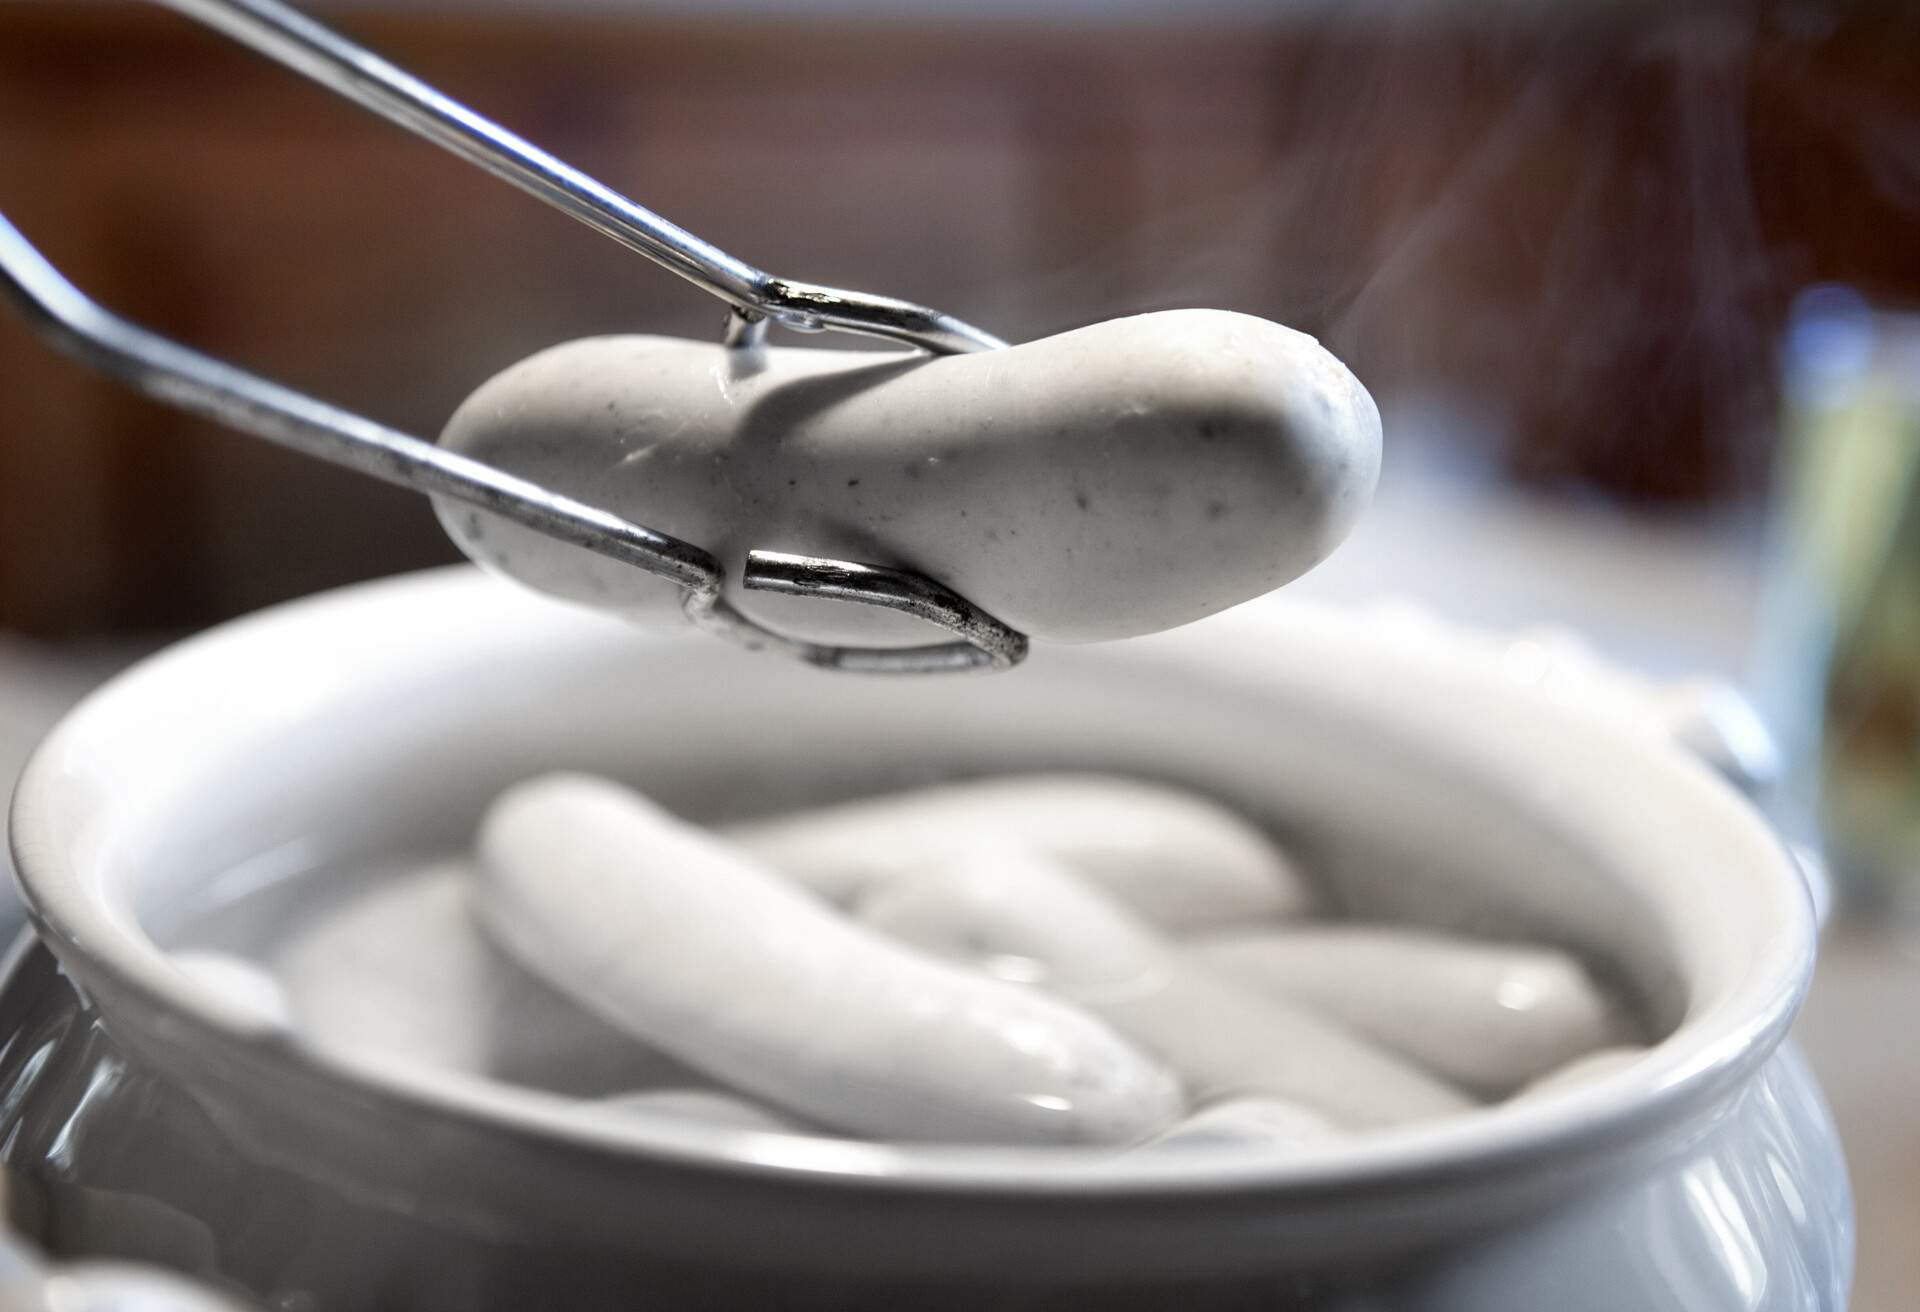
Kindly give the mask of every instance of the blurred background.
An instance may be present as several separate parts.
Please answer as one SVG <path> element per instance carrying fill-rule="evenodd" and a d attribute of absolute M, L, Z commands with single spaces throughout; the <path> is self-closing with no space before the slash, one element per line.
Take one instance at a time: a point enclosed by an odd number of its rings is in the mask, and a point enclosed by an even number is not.
<path fill-rule="evenodd" d="M 1378 514 L 1301 590 L 1339 598 L 1409 597 L 1479 624 L 1574 626 L 1619 660 L 1661 675 L 1713 673 L 1747 689 L 1786 748 L 1790 779 L 1769 804 L 1790 834 L 1826 845 L 1843 897 L 1802 1035 L 1836 1105 L 1860 1190 L 1862 1312 L 1904 1310 L 1920 1280 L 1920 1054 L 1903 1023 L 1920 1001 L 1920 528 L 1920 192 L 1920 9 L 1905 4 L 1295 3 L 860 0 L 317 5 L 314 7 L 373 48 L 725 249 L 774 272 L 927 302 L 1016 340 L 1138 310 L 1195 304 L 1245 310 L 1318 334 L 1381 399 L 1389 445 Z M 716 303 L 583 227 L 191 24 L 146 5 L 0 0 L 0 207 L 79 285 L 135 320 L 396 426 L 429 436 L 480 380 L 563 338 L 610 332 L 718 333 Z M 53 357 L 10 318 L 0 324 L 0 782 L 63 707 L 111 670 L 169 637 L 316 588 L 455 559 L 422 501 L 142 402 Z"/>

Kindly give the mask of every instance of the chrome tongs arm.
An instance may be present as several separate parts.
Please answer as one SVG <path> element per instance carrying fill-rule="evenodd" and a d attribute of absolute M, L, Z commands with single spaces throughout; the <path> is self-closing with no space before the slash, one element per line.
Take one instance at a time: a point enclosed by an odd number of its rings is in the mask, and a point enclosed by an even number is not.
<path fill-rule="evenodd" d="M 905 673 L 1008 668 L 1026 656 L 1027 639 L 943 585 L 916 573 L 872 565 L 754 550 L 741 571 L 744 589 L 851 601 L 910 614 L 948 631 L 956 640 L 904 649 L 815 644 L 770 631 L 737 610 L 724 596 L 725 568 L 708 551 L 333 406 L 192 350 L 113 315 L 77 290 L 0 214 L 0 289 L 50 345 L 156 399 L 398 486 L 456 500 L 666 579 L 685 589 L 684 611 L 699 625 L 754 649 L 771 649 L 831 669 Z M 159 0 L 408 128 L 565 211 L 728 302 L 727 344 L 750 349 L 773 321 L 804 330 L 834 328 L 902 341 L 939 354 L 997 348 L 1001 341 L 954 318 L 903 301 L 779 279 L 735 259 L 508 132 L 277 0 Z"/>
<path fill-rule="evenodd" d="M 937 582 L 907 571 L 755 550 L 748 554 L 741 581 L 746 589 L 843 599 L 911 614 L 954 633 L 956 641 L 906 648 L 863 648 L 808 643 L 770 631 L 738 612 L 723 596 L 724 570 L 705 550 L 295 391 L 174 342 L 110 313 L 76 289 L 0 214 L 0 291 L 44 339 L 61 351 L 151 397 L 306 454 L 418 492 L 451 498 L 669 580 L 686 590 L 684 609 L 695 622 L 753 649 L 773 649 L 823 667 L 852 671 L 911 673 L 1008 668 L 1025 657 L 1028 640 Z"/>
<path fill-rule="evenodd" d="M 946 314 L 892 298 L 778 278 L 731 256 L 430 87 L 390 63 L 277 0 L 158 0 L 517 186 L 728 302 L 746 324 L 769 320 L 803 330 L 836 329 L 901 341 L 940 355 L 1002 347 L 1002 340 Z"/>
<path fill-rule="evenodd" d="M 185 347 L 113 315 L 77 290 L 0 214 L 0 289 L 44 339 L 70 357 L 155 399 L 318 458 L 420 492 L 451 497 L 502 516 L 549 536 L 599 552 L 695 590 L 713 586 L 720 575 L 719 563 L 705 551 L 558 494 L 470 458 L 332 406 Z"/>

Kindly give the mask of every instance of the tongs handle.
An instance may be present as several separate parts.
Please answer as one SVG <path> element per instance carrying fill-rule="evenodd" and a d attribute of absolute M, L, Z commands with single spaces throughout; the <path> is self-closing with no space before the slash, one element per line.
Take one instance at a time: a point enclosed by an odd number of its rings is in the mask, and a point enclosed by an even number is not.
<path fill-rule="evenodd" d="M 685 278 L 730 304 L 747 323 L 767 319 L 804 330 L 833 328 L 905 342 L 940 355 L 1003 347 L 1002 340 L 948 315 L 897 299 L 777 278 L 722 251 L 439 92 L 386 61 L 277 0 L 158 0 L 483 168 Z"/>
<path fill-rule="evenodd" d="M 301 452 L 415 491 L 457 500 L 671 581 L 685 589 L 685 611 L 695 622 L 753 649 L 772 649 L 826 668 L 883 673 L 916 673 L 1008 668 L 1026 656 L 1026 638 L 935 581 L 911 572 L 841 561 L 752 550 L 743 568 L 742 585 L 748 589 L 851 601 L 907 613 L 949 630 L 956 641 L 909 648 L 865 648 L 814 644 L 770 631 L 740 613 L 723 597 L 724 570 L 705 550 L 290 389 L 164 338 L 107 311 L 75 288 L 0 213 L 0 295 L 13 302 L 43 339 L 74 358 L 158 400 Z"/>

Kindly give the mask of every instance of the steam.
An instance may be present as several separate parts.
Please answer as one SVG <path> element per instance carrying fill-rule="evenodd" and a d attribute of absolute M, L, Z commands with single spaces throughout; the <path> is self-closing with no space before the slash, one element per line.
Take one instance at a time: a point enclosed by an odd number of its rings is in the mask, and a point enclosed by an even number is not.
<path fill-rule="evenodd" d="M 1486 422 L 1520 474 L 1646 500 L 1695 500 L 1756 490 L 1764 481 L 1778 408 L 1777 349 L 1792 293 L 1820 276 L 1803 262 L 1790 221 L 1762 215 L 1799 143 L 1779 130 L 1784 117 L 1813 114 L 1822 83 L 1794 76 L 1825 35 L 1754 14 L 1643 7 L 1476 6 L 1439 15 L 1409 4 L 1382 18 L 1273 31 L 1262 126 L 1261 164 L 1240 183 L 1165 195 L 1153 170 L 1209 178 L 1180 155 L 1213 148 L 1188 122 L 1160 123 L 1150 83 L 1095 145 L 1138 154 L 1142 175 L 1111 213 L 1086 215 L 1075 252 L 1034 277 L 971 301 L 1016 332 L 1044 332 L 1139 309 L 1202 303 L 1262 314 L 1321 335 L 1379 394 L 1452 395 Z M 1857 106 L 1837 147 L 1891 206 L 1920 210 L 1920 134 L 1882 99 Z M 1768 127 L 1772 193 L 1756 194 L 1754 124 Z"/>

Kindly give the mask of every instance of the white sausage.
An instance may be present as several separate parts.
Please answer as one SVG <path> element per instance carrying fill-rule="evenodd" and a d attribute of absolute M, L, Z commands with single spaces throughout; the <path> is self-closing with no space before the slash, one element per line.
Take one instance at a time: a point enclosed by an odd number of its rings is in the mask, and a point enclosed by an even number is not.
<path fill-rule="evenodd" d="M 1619 1009 L 1573 957 L 1559 951 L 1525 945 L 1484 943 L 1401 927 L 1316 925 L 1281 931 L 1230 935 L 1188 946 L 1188 959 L 1249 986 L 1311 1007 L 1451 1081 L 1489 1097 L 1504 1096 L 1531 1079 L 1590 1050 L 1621 1041 L 1630 1029 Z"/>
<path fill-rule="evenodd" d="M 1306 1105 L 1341 1126 L 1355 1128 L 1389 1127 L 1470 1110 L 1474 1103 L 1449 1086 L 1317 1014 L 1190 968 L 1175 970 L 1163 989 L 1097 1008 L 1097 1014 L 1167 1062 L 1188 1084 L 1198 1099 L 1269 1096 Z"/>
<path fill-rule="evenodd" d="M 1379 413 L 1353 374 L 1309 336 L 1242 313 L 1181 309 L 1110 321 L 1001 351 L 951 357 L 793 348 L 732 352 L 715 343 L 656 337 L 600 337 L 550 348 L 481 385 L 447 423 L 442 444 L 709 550 L 736 582 L 746 551 L 756 547 L 922 570 L 1033 638 L 1075 642 L 1121 638 L 1181 625 L 1277 588 L 1318 563 L 1345 537 L 1372 494 L 1381 454 Z M 675 586 L 455 503 L 440 502 L 440 519 L 461 549 L 485 566 L 546 592 L 642 620 L 679 621 Z M 926 640 L 922 625 L 869 608 L 734 590 L 731 598 L 745 613 L 816 641 Z"/>
<path fill-rule="evenodd" d="M 1170 967 L 1166 945 L 1155 936 L 1141 931 L 1133 917 L 1047 858 L 1010 844 L 986 844 L 882 885 L 856 905 L 856 918 L 898 940 L 1012 982 L 1037 985 L 1079 1003 L 1110 1001 L 1164 985 Z"/>
<path fill-rule="evenodd" d="M 1114 776 L 1062 774 L 1003 775 L 863 800 L 733 827 L 728 837 L 833 902 L 847 903 L 905 872 L 949 860 L 988 841 L 1017 846 L 1064 865 L 1160 928 L 1174 933 L 1302 916 L 1312 905 L 1310 889 L 1286 856 L 1261 831 L 1225 807 L 1185 790 Z"/>
<path fill-rule="evenodd" d="M 862 915 L 906 935 L 919 946 L 988 967 L 997 959 L 1010 956 L 1036 962 L 1038 979 L 1076 1001 L 1170 1065 L 1196 1102 L 1252 1096 L 1296 1102 L 1346 1127 L 1385 1126 L 1465 1110 L 1472 1104 L 1441 1082 L 1302 1008 L 1258 994 L 1188 965 L 1143 922 L 1058 866 L 1028 854 L 985 848 L 948 866 L 898 880 L 863 906 Z"/>
<path fill-rule="evenodd" d="M 238 956 L 216 951 L 187 951 L 170 954 L 171 963 L 201 986 L 217 994 L 240 1011 L 276 1027 L 292 1028 L 293 1014 L 288 998 L 279 981 L 265 968 Z"/>
<path fill-rule="evenodd" d="M 987 979 L 872 935 L 713 836 L 682 824 L 636 794 L 606 781 L 559 774 L 519 785 L 494 803 L 481 828 L 482 913 L 489 930 L 525 965 L 606 1018 L 727 1084 L 822 1124 L 875 1137 L 963 1142 L 1132 1142 L 1156 1132 L 1182 1111 L 1179 1090 L 1169 1075 L 1100 1022 L 1044 994 Z"/>
<path fill-rule="evenodd" d="M 421 869 L 397 871 L 392 879 L 304 921 L 274 958 L 302 1034 L 318 1047 L 380 1061 L 395 1060 L 491 1077 L 582 1097 L 666 1082 L 695 1085 L 704 1081 L 683 1066 L 615 1029 L 529 974 L 486 939 L 473 915 L 473 870 L 458 861 Z"/>

